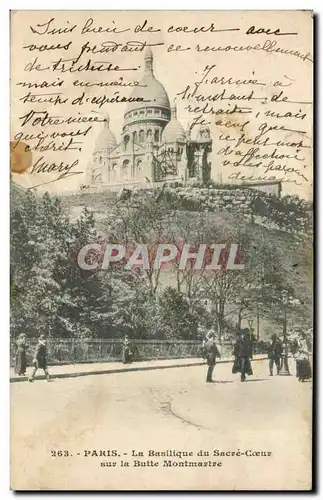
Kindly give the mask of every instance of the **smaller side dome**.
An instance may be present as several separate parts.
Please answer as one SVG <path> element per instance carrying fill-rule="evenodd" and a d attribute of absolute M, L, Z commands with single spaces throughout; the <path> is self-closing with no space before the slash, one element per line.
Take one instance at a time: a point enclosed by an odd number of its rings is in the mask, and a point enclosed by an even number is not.
<path fill-rule="evenodd" d="M 112 151 L 117 145 L 116 137 L 110 129 L 109 126 L 110 122 L 109 117 L 107 114 L 104 121 L 104 126 L 99 135 L 96 142 L 95 147 L 95 151 L 104 150 Z"/>
<path fill-rule="evenodd" d="M 200 141 L 209 141 L 211 138 L 210 128 L 208 126 L 204 125 L 202 125 L 199 130 L 197 139 Z"/>
<path fill-rule="evenodd" d="M 186 134 L 184 129 L 180 122 L 177 119 L 177 113 L 176 106 L 174 103 L 172 110 L 171 120 L 166 126 L 163 132 L 162 139 L 163 137 L 163 142 L 167 143 L 176 142 L 186 142 Z"/>

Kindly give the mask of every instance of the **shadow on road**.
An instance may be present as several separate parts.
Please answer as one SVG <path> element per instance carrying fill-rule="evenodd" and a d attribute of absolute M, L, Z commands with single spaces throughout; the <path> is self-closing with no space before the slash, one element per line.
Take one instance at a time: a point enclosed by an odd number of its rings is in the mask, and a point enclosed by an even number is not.
<path fill-rule="evenodd" d="M 246 379 L 245 382 L 255 382 L 264 381 L 268 381 L 269 379 L 267 378 L 265 379 Z"/>
<path fill-rule="evenodd" d="M 234 381 L 227 381 L 217 380 L 212 383 L 221 384 L 227 384 L 234 383 Z"/>

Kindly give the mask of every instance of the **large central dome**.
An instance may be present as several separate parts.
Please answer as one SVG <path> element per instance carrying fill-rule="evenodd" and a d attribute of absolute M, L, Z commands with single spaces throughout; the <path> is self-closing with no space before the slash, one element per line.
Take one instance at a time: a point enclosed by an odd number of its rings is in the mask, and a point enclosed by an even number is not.
<path fill-rule="evenodd" d="M 166 91 L 164 87 L 155 77 L 153 73 L 153 55 L 151 50 L 148 46 L 145 56 L 145 73 L 138 86 L 134 88 L 130 96 L 132 98 L 136 98 L 143 97 L 145 101 L 150 101 L 148 102 L 129 102 L 125 114 L 126 115 L 131 111 L 148 107 L 154 107 L 165 108 L 170 112 L 170 102 Z"/>

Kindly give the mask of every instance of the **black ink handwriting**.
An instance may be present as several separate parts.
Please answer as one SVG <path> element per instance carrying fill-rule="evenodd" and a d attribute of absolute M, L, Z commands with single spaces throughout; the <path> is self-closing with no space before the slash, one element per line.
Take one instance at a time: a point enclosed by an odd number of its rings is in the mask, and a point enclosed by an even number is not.
<path fill-rule="evenodd" d="M 254 35 L 258 35 L 260 34 L 271 35 L 281 36 L 286 35 L 284 36 L 291 35 L 297 35 L 297 33 L 295 32 L 282 32 L 281 33 L 280 28 L 273 29 L 269 28 L 256 28 L 255 26 L 251 26 L 246 32 L 247 35 L 251 34 Z"/>
<path fill-rule="evenodd" d="M 36 25 L 37 29 L 31 26 L 30 27 L 31 31 L 35 34 L 40 35 L 49 35 L 47 34 L 54 35 L 65 34 L 72 33 L 78 25 L 72 25 L 71 27 L 69 21 L 67 21 L 67 26 L 63 28 L 53 28 L 52 25 L 55 20 L 55 18 L 51 18 L 50 20 L 42 24 L 38 24 Z"/>

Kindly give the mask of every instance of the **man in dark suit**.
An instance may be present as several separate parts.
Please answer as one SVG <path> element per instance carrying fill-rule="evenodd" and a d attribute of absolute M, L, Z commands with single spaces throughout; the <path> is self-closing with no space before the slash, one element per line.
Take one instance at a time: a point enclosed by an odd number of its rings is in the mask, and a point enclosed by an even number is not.
<path fill-rule="evenodd" d="M 234 354 L 235 358 L 232 370 L 232 373 L 241 373 L 241 382 L 244 382 L 246 379 L 246 375 L 253 375 L 251 360 L 253 355 L 252 350 L 252 343 L 250 338 L 250 334 L 248 329 L 244 329 L 241 333 L 234 347 Z"/>
<path fill-rule="evenodd" d="M 276 365 L 277 375 L 279 375 L 282 360 L 283 348 L 282 344 L 279 339 L 278 339 L 276 334 L 273 334 L 268 348 L 268 352 L 269 366 L 270 376 L 273 376 L 273 368 L 274 364 Z"/>
<path fill-rule="evenodd" d="M 216 362 L 216 357 L 220 358 L 221 356 L 216 344 L 214 334 L 210 333 L 207 338 L 203 348 L 204 350 L 204 358 L 206 359 L 208 367 L 206 381 L 207 383 L 211 383 L 213 382 L 212 377 L 214 369 Z"/>

